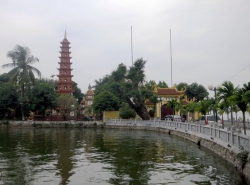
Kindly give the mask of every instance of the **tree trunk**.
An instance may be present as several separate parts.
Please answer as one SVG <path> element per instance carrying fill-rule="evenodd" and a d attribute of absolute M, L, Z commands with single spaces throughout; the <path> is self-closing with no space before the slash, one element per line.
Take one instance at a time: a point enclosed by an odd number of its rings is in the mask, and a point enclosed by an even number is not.
<path fill-rule="evenodd" d="M 150 115 L 149 115 L 147 110 L 145 106 L 143 105 L 141 108 L 137 109 L 135 109 L 136 113 L 144 120 L 149 120 L 150 119 Z"/>
<path fill-rule="evenodd" d="M 231 109 L 230 113 L 231 115 L 231 126 L 233 126 L 233 114 L 232 107 L 230 107 Z"/>
<path fill-rule="evenodd" d="M 243 123 L 244 135 L 246 135 L 246 130 L 245 117 L 245 111 L 242 111 L 243 115 Z"/>
<path fill-rule="evenodd" d="M 25 120 L 24 109 L 23 102 L 21 102 L 21 108 L 22 120 L 24 121 Z M 24 95 L 24 84 L 22 84 L 21 87 L 21 101 L 23 101 Z"/>
<path fill-rule="evenodd" d="M 136 106 L 131 100 L 129 97 L 125 96 L 125 99 L 131 108 L 144 120 L 149 120 L 150 118 L 150 116 L 144 104 L 144 103 L 141 102 L 137 102 Z M 137 108 L 138 107 L 140 108 Z"/>
<path fill-rule="evenodd" d="M 224 130 L 224 125 L 223 114 L 222 115 L 222 127 Z"/>

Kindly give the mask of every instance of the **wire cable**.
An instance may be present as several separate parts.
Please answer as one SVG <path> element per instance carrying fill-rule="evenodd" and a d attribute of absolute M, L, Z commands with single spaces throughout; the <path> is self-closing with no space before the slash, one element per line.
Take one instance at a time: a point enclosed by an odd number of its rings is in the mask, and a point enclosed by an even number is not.
<path fill-rule="evenodd" d="M 250 64 L 248 64 L 248 65 L 236 73 L 225 81 L 228 81 L 232 78 L 238 74 L 242 71 L 246 69 L 246 68 L 250 66 Z"/>

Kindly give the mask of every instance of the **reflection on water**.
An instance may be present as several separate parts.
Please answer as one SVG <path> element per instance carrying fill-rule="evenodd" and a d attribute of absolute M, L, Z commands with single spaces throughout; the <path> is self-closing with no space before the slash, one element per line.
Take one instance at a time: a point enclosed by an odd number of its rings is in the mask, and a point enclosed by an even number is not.
<path fill-rule="evenodd" d="M 164 133 L 145 131 L 110 129 L 66 129 L 62 128 L 50 129 L 0 128 L 0 167 L 2 175 L 0 178 L 0 184 L 13 185 L 45 185 L 66 184 L 71 185 L 112 184 L 116 185 L 121 184 L 155 184 L 188 185 L 194 184 L 211 185 L 224 184 L 241 185 L 246 183 L 243 180 L 233 167 L 218 156 L 209 151 L 204 148 L 199 148 L 196 144 L 175 136 Z"/>

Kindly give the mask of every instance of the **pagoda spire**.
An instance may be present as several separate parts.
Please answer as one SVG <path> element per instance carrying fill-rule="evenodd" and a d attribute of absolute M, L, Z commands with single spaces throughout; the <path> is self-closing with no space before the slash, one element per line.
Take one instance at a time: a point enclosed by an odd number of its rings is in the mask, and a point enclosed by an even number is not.
<path fill-rule="evenodd" d="M 66 28 L 65 31 L 64 39 L 67 39 Z"/>

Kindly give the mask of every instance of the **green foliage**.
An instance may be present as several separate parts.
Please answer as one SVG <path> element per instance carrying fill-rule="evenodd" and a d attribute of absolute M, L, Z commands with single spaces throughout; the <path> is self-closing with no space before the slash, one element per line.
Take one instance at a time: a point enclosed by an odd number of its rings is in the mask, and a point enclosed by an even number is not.
<path fill-rule="evenodd" d="M 73 96 L 69 95 L 61 95 L 56 98 L 56 103 L 57 107 L 59 107 L 60 114 L 61 112 L 63 116 L 66 121 L 66 119 L 67 117 L 70 112 L 73 111 L 75 112 L 76 111 L 78 102 L 76 100 Z"/>
<path fill-rule="evenodd" d="M 158 87 L 163 88 L 168 88 L 168 86 L 165 81 L 159 81 L 158 86 Z"/>
<path fill-rule="evenodd" d="M 245 165 L 247 162 L 247 160 L 249 152 L 243 149 L 245 148 L 241 146 L 239 148 L 240 152 L 236 155 L 236 158 L 239 159 L 239 160 L 241 164 L 242 170 L 244 169 Z"/>
<path fill-rule="evenodd" d="M 187 111 L 193 113 L 197 110 L 197 104 L 198 106 L 197 102 L 192 102 L 186 105 L 186 107 Z"/>
<path fill-rule="evenodd" d="M 104 76 L 105 77 L 98 79 L 100 80 L 95 80 L 95 84 L 96 83 L 93 87 L 95 88 L 95 94 L 97 95 L 103 91 L 107 90 L 111 92 L 110 90 L 111 90 L 109 86 L 110 78 L 110 77 L 111 76 L 108 75 Z"/>
<path fill-rule="evenodd" d="M 12 114 L 15 110 L 18 104 L 18 95 L 16 86 L 14 87 L 7 83 L 4 83 L 0 82 L 0 117 L 5 117 Z"/>
<path fill-rule="evenodd" d="M 92 107 L 94 111 L 100 113 L 98 112 L 109 111 L 114 111 L 119 110 L 120 107 L 119 100 L 115 95 L 108 91 L 103 91 L 95 97 Z"/>
<path fill-rule="evenodd" d="M 197 103 L 197 110 L 200 112 L 204 115 L 206 115 L 209 110 L 210 105 L 208 101 L 206 100 L 201 100 L 201 101 Z"/>
<path fill-rule="evenodd" d="M 153 90 L 148 88 L 145 84 L 145 77 L 144 70 L 146 61 L 141 58 L 136 60 L 133 65 L 129 69 L 123 64 L 119 64 L 116 70 L 112 71 L 111 75 L 106 75 L 103 80 L 95 81 L 99 83 L 94 87 L 98 90 L 98 94 L 101 91 L 108 91 L 114 94 L 118 97 L 120 102 L 127 102 L 132 109 L 143 119 L 150 119 L 147 109 L 145 105 L 145 101 L 154 95 Z"/>
<path fill-rule="evenodd" d="M 91 121 L 91 119 L 89 117 L 85 116 L 83 116 L 82 119 L 82 121 Z"/>
<path fill-rule="evenodd" d="M 21 97 L 23 100 L 24 96 L 25 84 L 30 84 L 30 82 L 33 86 L 35 83 L 35 77 L 34 73 L 36 73 L 40 79 L 41 75 L 41 74 L 39 70 L 31 66 L 34 62 L 38 62 L 39 61 L 37 57 L 32 56 L 28 47 L 25 47 L 17 45 L 15 48 L 7 53 L 7 57 L 11 58 L 12 59 L 12 63 L 10 63 L 2 65 L 3 68 L 9 67 L 13 68 L 12 70 L 7 73 L 11 76 L 9 81 L 13 84 L 19 84 L 21 88 Z M 24 115 L 24 111 L 23 104 L 21 104 L 22 113 L 22 117 L 23 121 L 25 119 Z"/>
<path fill-rule="evenodd" d="M 5 74 L 0 75 L 0 84 L 1 82 L 5 83 L 9 81 L 10 79 L 10 75 L 7 73 L 3 73 Z"/>
<path fill-rule="evenodd" d="M 40 113 L 44 115 L 45 115 L 45 111 L 48 109 L 51 109 L 56 107 L 56 99 L 57 95 L 55 91 L 54 90 L 54 86 L 49 83 L 47 83 L 43 81 L 42 81 L 36 85 L 31 89 L 29 99 L 32 112 L 33 111 L 39 110 Z"/>
<path fill-rule="evenodd" d="M 80 88 L 78 88 L 77 84 L 78 86 L 78 84 L 74 82 L 73 83 L 73 91 L 74 89 L 73 95 L 77 100 L 79 104 L 82 100 L 84 95 L 83 93 L 82 93 Z"/>
<path fill-rule="evenodd" d="M 205 87 L 204 89 L 204 86 L 196 84 L 198 83 L 193 83 L 190 85 L 188 85 L 186 90 L 185 94 L 189 100 L 193 100 L 197 102 L 198 102 L 208 96 L 209 93 L 207 91 Z"/>
<path fill-rule="evenodd" d="M 231 125 L 233 125 L 233 113 L 232 115 L 233 110 L 232 106 L 235 105 L 235 101 L 233 100 L 233 96 L 234 96 L 238 88 L 238 87 L 235 88 L 233 84 L 231 83 L 233 82 L 226 81 L 224 82 L 223 82 L 222 86 L 219 88 L 218 89 L 217 97 L 219 102 L 225 102 L 225 104 L 229 109 L 230 107 L 231 117 Z"/>
<path fill-rule="evenodd" d="M 181 103 L 176 100 L 177 99 L 173 99 L 169 101 L 168 102 L 166 106 L 173 109 L 174 111 L 173 115 L 174 113 L 175 115 L 175 111 L 179 111 L 181 107 Z"/>
<path fill-rule="evenodd" d="M 128 119 L 137 117 L 136 116 L 136 112 L 132 109 L 130 107 L 127 103 L 122 103 L 122 105 L 119 112 L 119 116 L 123 119 Z"/>
<path fill-rule="evenodd" d="M 151 81 L 145 82 L 145 88 L 149 90 L 154 90 L 156 83 L 154 80 L 149 80 Z"/>
<path fill-rule="evenodd" d="M 234 107 L 239 108 L 237 109 L 236 110 L 240 109 L 238 110 L 242 111 L 243 115 L 243 126 L 245 136 L 246 134 L 245 116 L 245 113 L 249 107 L 250 105 L 249 106 L 250 101 L 247 101 L 249 100 L 245 98 L 245 97 L 248 92 L 250 92 L 248 89 L 250 88 L 250 82 L 249 84 L 249 88 L 246 83 L 245 85 L 244 83 L 243 88 L 237 88 L 234 95 L 232 97 L 231 96 L 229 100 L 234 102 L 237 105 L 235 106 L 231 106 Z"/>
<path fill-rule="evenodd" d="M 187 88 L 188 84 L 184 82 L 180 82 L 182 83 L 179 83 L 176 87 L 178 91 L 181 91 Z"/>

